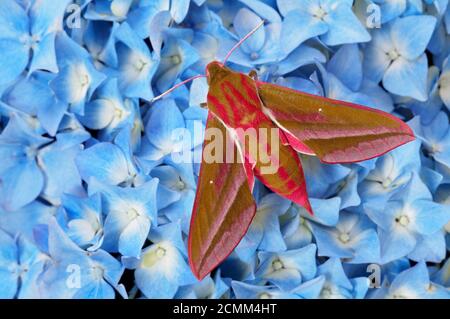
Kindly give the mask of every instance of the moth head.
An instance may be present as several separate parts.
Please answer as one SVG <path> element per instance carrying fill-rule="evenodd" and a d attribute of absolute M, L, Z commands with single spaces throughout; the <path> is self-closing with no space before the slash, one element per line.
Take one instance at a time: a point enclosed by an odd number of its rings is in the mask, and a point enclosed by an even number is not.
<path fill-rule="evenodd" d="M 209 63 L 206 68 L 206 73 L 208 85 L 212 85 L 210 84 L 221 80 L 223 78 L 230 73 L 230 70 L 224 66 L 221 62 L 216 61 L 212 61 L 214 62 Z"/>

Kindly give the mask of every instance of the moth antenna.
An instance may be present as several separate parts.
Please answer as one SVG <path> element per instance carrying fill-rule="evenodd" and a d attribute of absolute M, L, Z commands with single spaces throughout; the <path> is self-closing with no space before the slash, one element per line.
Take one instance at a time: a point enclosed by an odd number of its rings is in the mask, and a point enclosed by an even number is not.
<path fill-rule="evenodd" d="M 153 98 L 150 102 L 151 103 L 155 102 L 156 101 L 169 94 L 176 89 L 194 80 L 199 78 L 206 77 L 205 75 L 196 75 L 181 82 L 175 85 L 174 86 L 158 96 Z"/>
<path fill-rule="evenodd" d="M 227 61 L 232 54 L 237 48 L 241 46 L 243 42 L 244 42 L 251 36 L 261 27 L 263 26 L 265 21 L 263 19 L 259 24 L 237 43 L 232 47 L 232 48 L 227 54 L 223 62 L 224 66 L 225 65 Z"/>

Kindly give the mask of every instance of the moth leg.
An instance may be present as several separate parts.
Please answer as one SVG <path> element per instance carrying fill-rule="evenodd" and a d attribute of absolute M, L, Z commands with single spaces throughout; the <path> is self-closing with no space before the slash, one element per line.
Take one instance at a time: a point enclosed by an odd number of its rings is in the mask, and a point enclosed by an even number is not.
<path fill-rule="evenodd" d="M 252 79 L 256 81 L 258 80 L 258 76 L 256 71 L 255 70 L 251 70 L 249 73 L 249 75 Z"/>

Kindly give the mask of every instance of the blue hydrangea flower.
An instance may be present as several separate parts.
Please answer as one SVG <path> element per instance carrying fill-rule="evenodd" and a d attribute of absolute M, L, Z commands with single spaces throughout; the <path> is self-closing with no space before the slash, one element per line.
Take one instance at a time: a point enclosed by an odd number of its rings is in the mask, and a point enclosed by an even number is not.
<path fill-rule="evenodd" d="M 279 221 L 279 216 L 285 213 L 288 209 L 291 203 L 275 194 L 269 194 L 265 196 L 258 202 L 256 215 L 247 233 L 236 248 L 236 252 L 239 257 L 245 260 L 247 260 L 253 256 L 257 248 L 270 252 L 275 252 L 284 251 L 286 247 L 281 233 Z"/>
<path fill-rule="evenodd" d="M 279 23 L 272 23 L 264 27 L 260 28 L 254 35 L 245 42 L 230 56 L 229 61 L 241 65 L 249 67 L 260 64 L 274 62 L 278 60 L 279 54 L 279 44 L 277 40 L 279 38 L 281 27 Z M 221 54 L 225 54 L 243 37 L 258 25 L 262 21 L 261 18 L 251 11 L 245 8 L 239 10 L 234 18 L 233 25 L 238 37 L 230 38 L 230 36 L 224 36 L 219 43 Z"/>
<path fill-rule="evenodd" d="M 121 295 L 125 297 L 126 293 L 123 286 L 118 283 L 123 273 L 123 267 L 120 262 L 103 250 L 99 250 L 93 253 L 88 253 L 81 249 L 73 242 L 69 238 L 59 226 L 56 221 L 51 219 L 47 224 L 36 227 L 35 232 L 35 239 L 41 249 L 49 258 L 46 268 L 39 281 L 40 297 L 49 298 L 64 298 L 85 299 L 107 298 L 111 299 L 115 297 L 115 291 L 118 291 Z"/>
<path fill-rule="evenodd" d="M 213 277 L 209 276 L 205 277 L 202 281 L 193 285 L 184 286 L 179 289 L 175 297 L 175 298 L 188 299 L 220 299 L 225 297 L 229 298 L 229 291 L 230 289 L 228 285 L 221 276 L 220 270 L 218 270 Z"/>
<path fill-rule="evenodd" d="M 441 230 L 450 219 L 450 213 L 446 207 L 440 204 L 433 202 L 431 194 L 425 185 L 420 179 L 417 174 L 413 174 L 413 176 L 399 199 L 399 195 L 394 196 L 387 203 L 385 207 L 374 207 L 366 206 L 368 215 L 379 227 L 379 231 L 381 250 L 381 262 L 386 263 L 407 255 L 413 252 L 419 242 L 425 240 L 427 236 L 433 235 L 433 239 L 442 242 L 438 245 L 430 246 L 421 254 L 414 256 L 416 260 L 428 260 L 443 259 L 445 256 L 445 241 L 444 236 Z"/>
<path fill-rule="evenodd" d="M 377 159 L 375 167 L 358 186 L 359 193 L 362 199 L 363 203 L 367 202 L 371 202 L 382 207 L 387 200 L 395 193 L 401 190 L 408 182 L 411 179 L 412 173 L 418 171 L 421 163 L 419 150 L 421 145 L 420 141 L 416 141 L 400 147 Z"/>
<path fill-rule="evenodd" d="M 88 22 L 83 35 L 78 36 L 82 39 L 78 40 L 83 43 L 93 59 L 93 63 L 98 70 L 102 70 L 106 66 L 117 67 L 118 63 L 118 58 L 115 46 L 115 35 L 119 25 L 116 23 L 110 23 L 100 20 L 98 21 L 94 20 Z"/>
<path fill-rule="evenodd" d="M 370 35 L 362 25 L 352 11 L 351 6 L 353 1 L 342 1 L 338 2 L 329 0 L 309 0 L 304 3 L 296 2 L 288 0 L 277 0 L 279 10 L 284 16 L 281 39 L 284 51 L 289 53 L 304 41 L 313 37 L 319 36 L 324 43 L 331 46 L 347 43 L 351 43 L 366 42 L 370 40 Z"/>
<path fill-rule="evenodd" d="M 418 125 L 417 121 L 412 124 L 415 129 L 415 133 L 423 142 L 423 146 L 428 156 L 432 158 L 437 162 L 443 166 L 450 167 L 450 134 L 449 121 L 448 117 L 444 112 L 440 112 L 428 125 Z"/>
<path fill-rule="evenodd" d="M 365 215 L 355 213 L 341 212 L 339 217 L 339 221 L 334 228 L 313 224 L 313 233 L 317 243 L 318 247 L 319 256 L 345 258 L 346 262 L 351 263 L 375 263 L 379 261 L 380 245 L 377 233 L 372 224 Z"/>
<path fill-rule="evenodd" d="M 41 275 L 45 268 L 47 260 L 47 256 L 38 250 L 39 249 L 23 236 L 13 237 L 0 228 L 0 241 L 2 249 L 0 253 L 0 276 L 2 284 L 0 290 L 0 297 L 4 299 L 11 299 L 15 297 L 20 298 L 39 298 L 39 292 L 36 285 L 38 277 Z"/>
<path fill-rule="evenodd" d="M 143 39 L 151 36 L 151 31 L 153 19 L 159 14 L 168 10 L 169 10 L 169 1 L 163 0 L 156 0 L 152 1 L 139 1 L 139 3 L 131 9 L 128 15 L 128 22 L 137 35 Z"/>
<path fill-rule="evenodd" d="M 196 182 L 194 178 L 193 166 L 189 163 L 185 164 L 177 164 L 173 163 L 172 165 L 162 165 L 157 167 L 151 171 L 150 175 L 160 180 L 160 186 L 158 190 L 158 202 L 159 214 L 166 217 L 173 222 L 179 221 L 184 233 L 188 235 L 191 214 L 195 197 Z"/>
<path fill-rule="evenodd" d="M 408 96 L 424 102 L 428 97 L 426 83 L 427 85 L 427 58 L 424 52 L 429 42 L 437 20 L 433 17 L 424 15 L 422 16 L 410 16 L 396 19 L 388 26 L 373 32 L 373 40 L 367 47 L 365 54 L 365 68 L 368 72 L 367 75 L 375 81 L 383 80 L 383 86 L 392 93 L 403 96 Z"/>
<path fill-rule="evenodd" d="M 51 142 L 52 140 L 35 133 L 29 125 L 17 115 L 11 116 L 7 127 L 5 128 L 0 136 L 0 149 L 3 159 L 0 168 L 0 173 L 2 179 L 0 197 L 2 208 L 8 210 L 16 210 L 25 205 L 30 203 L 39 196 L 44 186 L 44 176 L 38 164 L 37 160 L 38 150 L 42 147 Z"/>
<path fill-rule="evenodd" d="M 122 143 L 121 139 L 129 136 L 126 127 L 115 141 L 115 144 L 107 142 L 96 144 L 79 154 L 76 159 L 76 164 L 81 177 L 88 183 L 93 179 L 109 185 L 130 185 L 139 184 L 139 171 L 131 155 L 131 150 L 128 144 Z"/>
<path fill-rule="evenodd" d="M 39 196 L 45 188 L 45 194 L 51 197 L 60 194 L 63 190 L 76 189 L 80 184 L 77 180 L 78 175 L 73 164 L 73 153 L 79 151 L 79 144 L 85 140 L 86 135 L 80 140 L 73 140 L 71 144 L 67 143 L 62 149 L 63 143 L 53 143 L 54 140 L 36 133 L 30 123 L 17 115 L 11 115 L 9 123 L 0 136 L 0 151 L 4 158 L 0 166 L 0 174 L 2 182 L 0 186 L 0 199 L 2 207 L 7 210 L 16 210 L 31 202 Z M 64 170 L 58 172 L 54 170 L 57 159 L 64 158 Z M 63 183 L 65 182 L 70 183 L 57 190 L 60 193 L 55 194 L 55 183 Z M 67 148 L 67 152 L 62 152 L 64 148 Z M 59 180 L 52 178 L 58 176 Z"/>
<path fill-rule="evenodd" d="M 326 279 L 321 290 L 319 298 L 326 299 L 361 299 L 365 297 L 369 286 L 369 280 L 364 277 L 349 279 L 346 275 L 339 260 L 335 258 L 331 258 L 327 261 L 318 267 L 318 274 L 324 276 Z"/>
<path fill-rule="evenodd" d="M 96 92 L 92 100 L 86 106 L 84 114 L 80 119 L 81 123 L 90 129 L 96 130 L 109 129 L 115 129 L 129 117 L 132 112 L 129 105 L 125 104 L 123 99 L 119 92 L 117 79 L 111 79 L 104 83 Z"/>
<path fill-rule="evenodd" d="M 116 46 L 117 54 L 119 63 L 118 70 L 114 70 L 118 77 L 118 81 L 121 91 L 128 97 L 136 97 L 145 99 L 149 101 L 154 97 L 152 88 L 150 84 L 159 64 L 159 58 L 155 53 L 151 54 L 150 49 L 144 44 L 146 43 L 135 34 L 127 23 L 123 23 L 118 29 L 115 34 L 117 39 Z"/>
<path fill-rule="evenodd" d="M 102 246 L 105 250 L 112 252 L 118 252 L 127 257 L 138 257 L 149 233 L 151 226 L 157 224 L 157 216 L 156 195 L 158 179 L 153 179 L 140 186 L 134 188 L 130 187 L 124 188 L 116 186 L 100 185 L 96 185 L 92 181 L 93 186 L 91 192 L 101 192 L 102 198 L 102 208 L 106 217 L 104 223 L 104 240 Z"/>
<path fill-rule="evenodd" d="M 159 227 L 152 231 L 149 237 L 153 244 L 142 251 L 139 262 L 135 271 L 135 277 L 136 283 L 139 288 L 147 298 L 172 298 L 176 293 L 179 287 L 195 283 L 196 281 L 187 264 L 185 259 L 186 249 L 181 237 L 181 229 L 179 223 L 171 223 Z"/>
<path fill-rule="evenodd" d="M 14 0 L 4 0 L 0 6 L 0 10 L 2 13 L 0 19 L 1 29 L 0 44 L 1 52 L 0 56 L 2 75 L 0 82 L 0 89 L 4 84 L 8 84 L 13 81 L 28 67 L 30 73 L 36 70 L 47 70 L 53 72 L 58 72 L 58 67 L 56 62 L 55 47 L 55 38 L 57 31 L 62 28 L 62 21 L 65 9 L 70 1 L 66 0 L 56 2 L 49 0 L 33 1 L 27 10 Z"/>
<path fill-rule="evenodd" d="M 256 278 L 266 280 L 283 290 L 287 291 L 295 288 L 305 281 L 313 279 L 316 273 L 316 262 L 315 258 L 316 254 L 316 246 L 312 244 L 303 248 L 295 250 L 290 250 L 283 252 L 275 253 L 265 252 L 263 251 L 258 253 L 259 262 L 259 266 L 255 274 Z"/>
<path fill-rule="evenodd" d="M 328 199 L 320 199 L 310 198 L 311 205 L 316 215 L 312 216 L 304 209 L 296 205 L 291 207 L 287 214 L 288 219 L 284 223 L 282 229 L 283 238 L 288 249 L 293 249 L 300 248 L 312 242 L 313 236 L 313 224 L 316 223 L 327 226 L 334 226 L 338 222 L 339 216 L 340 198 L 336 197 Z"/>
<path fill-rule="evenodd" d="M 185 132 L 185 121 L 181 112 L 174 100 L 168 99 L 157 101 L 151 109 L 145 128 L 147 139 L 144 140 L 143 146 L 139 155 L 141 158 L 153 161 L 157 161 L 161 160 L 169 155 L 183 151 L 183 144 L 177 139 L 181 136 L 176 132 Z"/>
<path fill-rule="evenodd" d="M 427 81 L 428 93 L 428 99 L 424 102 L 419 101 L 412 98 L 406 97 L 396 97 L 396 101 L 398 104 L 402 104 L 409 108 L 414 114 L 420 116 L 420 121 L 425 124 L 430 123 L 437 115 L 441 111 L 442 107 L 442 100 L 440 96 L 440 88 L 439 69 L 435 66 L 431 66 L 428 70 L 428 77 Z"/>
<path fill-rule="evenodd" d="M 98 137 L 101 141 L 112 142 L 122 130 L 131 130 L 131 140 L 133 151 L 140 144 L 141 136 L 143 129 L 143 125 L 140 113 L 138 108 L 137 103 L 134 99 L 123 98 L 120 92 L 117 78 L 114 78 L 105 82 L 95 93 L 90 102 L 86 105 L 84 115 L 80 117 L 80 121 L 86 127 L 93 130 L 98 130 Z"/>
<path fill-rule="evenodd" d="M 376 291 L 375 298 L 409 299 L 447 299 L 450 297 L 448 292 L 445 288 L 434 283 L 430 282 L 429 274 L 425 263 L 421 262 L 415 266 L 400 273 L 387 288 L 382 288 Z"/>
<path fill-rule="evenodd" d="M 155 76 L 156 78 L 156 86 L 160 92 L 164 92 L 171 87 L 180 76 L 190 67 L 198 61 L 199 57 L 195 49 L 185 40 L 172 37 L 167 37 L 169 38 L 165 41 L 165 45 L 161 52 L 160 64 L 157 72 Z"/>
<path fill-rule="evenodd" d="M 331 57 L 327 64 L 327 68 L 328 74 L 323 74 L 324 78 L 324 88 L 327 96 L 331 98 L 357 103 L 382 110 L 386 112 L 391 112 L 394 108 L 392 99 L 375 81 L 371 80 L 369 76 L 364 73 L 363 68 L 363 61 L 360 50 L 356 44 L 342 45 L 339 50 Z"/>
<path fill-rule="evenodd" d="M 97 87 L 105 80 L 106 76 L 102 73 L 97 71 L 88 52 L 71 39 L 66 34 L 62 33 L 56 37 L 57 60 L 60 71 L 56 77 L 49 83 L 59 100 L 64 102 L 70 104 L 70 109 L 75 113 L 82 115 L 84 114 L 84 108 L 86 100 L 90 98 Z"/>
<path fill-rule="evenodd" d="M 67 104 L 58 99 L 53 91 L 49 88 L 48 83 L 54 79 L 55 75 L 47 72 L 36 71 L 31 76 L 20 79 L 16 85 L 4 95 L 3 100 L 7 105 L 14 109 L 15 112 L 22 112 L 32 118 L 36 118 L 44 130 L 51 136 L 55 136 L 65 113 L 67 110 Z"/>
<path fill-rule="evenodd" d="M 68 235 L 72 241 L 82 248 L 88 251 L 95 251 L 99 249 L 103 242 L 104 236 L 101 197 L 99 193 L 96 193 L 95 195 L 85 198 L 76 197 L 68 194 L 62 196 L 63 207 L 60 211 L 59 220 Z"/>
<path fill-rule="evenodd" d="M 237 299 L 301 299 L 293 293 L 285 292 L 275 286 L 259 286 L 237 281 L 232 281 L 232 287 L 233 291 Z"/>

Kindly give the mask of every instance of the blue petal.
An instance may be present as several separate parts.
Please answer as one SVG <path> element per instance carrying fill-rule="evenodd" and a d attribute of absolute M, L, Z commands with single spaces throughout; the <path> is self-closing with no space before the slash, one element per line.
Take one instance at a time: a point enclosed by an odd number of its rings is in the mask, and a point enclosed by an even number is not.
<path fill-rule="evenodd" d="M 411 209 L 416 210 L 415 222 L 416 228 L 418 232 L 424 235 L 431 235 L 436 233 L 444 227 L 450 220 L 450 213 L 447 206 L 441 204 L 435 203 L 429 200 L 421 199 L 411 202 Z"/>
<path fill-rule="evenodd" d="M 173 134 L 175 130 L 185 128 L 185 124 L 183 116 L 173 100 L 164 100 L 154 104 L 151 116 L 147 122 L 146 129 L 147 135 L 151 143 L 166 154 L 170 154 L 172 152 L 174 143 L 174 136 Z"/>
<path fill-rule="evenodd" d="M 284 59 L 276 65 L 276 75 L 283 75 L 291 72 L 305 65 L 312 64 L 317 62 L 324 63 L 326 60 L 325 56 L 318 50 L 313 48 L 306 45 L 301 45 L 295 49 Z"/>
<path fill-rule="evenodd" d="M 16 39 L 22 35 L 28 34 L 29 30 L 29 26 L 28 19 L 27 15 L 25 11 L 16 1 L 10 0 L 5 0 L 0 3 L 0 29 L 1 39 Z"/>
<path fill-rule="evenodd" d="M 245 8 L 239 10 L 234 19 L 234 27 L 240 39 L 244 37 L 259 24 L 262 20 L 255 14 L 251 11 Z M 251 37 L 242 44 L 241 49 L 248 54 L 260 51 L 265 42 L 265 32 L 263 27 L 257 30 Z"/>
<path fill-rule="evenodd" d="M 117 49 L 119 61 L 119 68 L 120 72 L 119 83 L 126 96 L 133 97 L 139 97 L 150 100 L 154 97 L 153 94 L 150 83 L 156 71 L 159 62 L 157 57 L 152 57 L 149 49 L 143 40 L 138 37 L 134 31 L 130 28 L 128 24 L 123 23 L 117 31 L 116 34 L 117 39 L 120 41 Z"/>
<path fill-rule="evenodd" d="M 92 178 L 94 178 L 101 182 L 112 185 L 116 185 L 126 180 L 128 176 L 128 164 L 122 151 L 116 146 L 110 143 L 99 143 L 81 153 L 76 159 L 76 163 L 81 176 L 87 183 Z"/>
<path fill-rule="evenodd" d="M 394 280 L 391 285 L 390 291 L 393 293 L 397 292 L 405 291 L 413 293 L 416 298 L 421 296 L 422 293 L 424 293 L 426 288 L 428 287 L 429 279 L 428 271 L 426 267 L 425 263 L 421 262 L 415 266 L 399 274 Z"/>
<path fill-rule="evenodd" d="M 386 89 L 392 93 L 403 96 L 409 96 L 423 102 L 428 99 L 427 84 L 427 66 L 428 64 L 426 55 L 424 54 L 420 56 L 420 57 L 413 61 L 408 60 L 402 57 L 400 57 L 391 64 L 384 75 L 383 80 L 383 84 Z"/>
<path fill-rule="evenodd" d="M 363 66 L 366 76 L 372 80 L 377 83 L 382 79 L 385 72 L 389 67 L 391 62 L 387 54 L 395 48 L 390 33 L 390 29 L 386 27 L 379 30 L 375 31 L 371 34 L 373 34 L 372 41 L 366 46 L 365 52 Z"/>
<path fill-rule="evenodd" d="M 39 196 L 44 185 L 44 177 L 40 169 L 35 161 L 31 160 L 32 161 L 26 161 L 11 168 L 2 174 L 2 182 L 0 185 L 0 191 L 1 205 L 7 210 L 14 211 L 30 203 Z"/>
<path fill-rule="evenodd" d="M 425 50 L 433 33 L 436 23 L 435 17 L 423 15 L 425 16 L 411 16 L 398 19 L 394 21 L 391 31 L 391 35 L 397 49 L 400 54 L 410 60 L 413 60 L 419 57 Z"/>
<path fill-rule="evenodd" d="M 46 35 L 33 50 L 33 57 L 29 69 L 29 75 L 36 70 L 47 70 L 56 74 L 58 71 L 55 49 L 55 33 L 51 33 Z"/>
<path fill-rule="evenodd" d="M 446 253 L 446 245 L 444 233 L 442 231 L 426 236 L 420 236 L 418 240 L 417 244 L 415 248 L 407 257 L 415 261 L 426 261 L 436 263 L 440 263 L 445 259 Z"/>
<path fill-rule="evenodd" d="M 280 42 L 281 40 L 283 52 L 287 54 L 291 52 L 306 40 L 325 33 L 329 30 L 328 25 L 324 22 L 312 16 L 308 13 L 299 10 L 295 10 L 288 13 L 283 21 Z"/>
<path fill-rule="evenodd" d="M 305 0 L 300 3 L 299 1 L 295 0 L 277 0 L 276 2 L 279 10 L 282 15 L 285 16 L 290 12 L 296 10 L 300 9 L 301 10 L 308 11 L 308 9 L 310 9 L 315 5 L 317 5 L 318 1 L 316 0 Z"/>
<path fill-rule="evenodd" d="M 352 11 L 351 6 L 344 3 L 339 3 L 329 14 L 327 17 L 327 21 L 329 26 L 329 31 L 320 37 L 326 45 L 337 45 L 349 43 L 369 42 L 371 37 L 365 28 L 361 24 Z"/>
<path fill-rule="evenodd" d="M 17 79 L 19 75 L 23 72 L 28 64 L 29 56 L 29 49 L 23 44 L 15 40 L 9 39 L 0 39 L 0 68 L 2 71 L 2 76 L 0 80 L 0 85 L 8 84 Z"/>
<path fill-rule="evenodd" d="M 180 23 L 183 21 L 187 14 L 189 9 L 190 0 L 173 0 L 171 4 L 170 12 L 171 12 L 173 18 L 176 23 Z"/>
<path fill-rule="evenodd" d="M 270 23 L 274 23 L 281 22 L 280 16 L 279 15 L 276 10 L 269 5 L 257 0 L 238 0 L 241 2 L 258 14 L 259 16 Z"/>
<path fill-rule="evenodd" d="M 152 36 L 151 27 L 153 19 L 158 13 L 165 11 L 169 9 L 169 2 L 162 0 L 158 0 L 148 3 L 147 1 L 147 5 L 141 5 L 131 11 L 128 15 L 128 21 L 130 25 L 141 38 L 146 38 Z"/>
<path fill-rule="evenodd" d="M 148 235 L 150 228 L 150 219 L 147 217 L 138 217 L 129 223 L 121 233 L 119 239 L 118 247 L 118 251 L 124 256 L 136 257 L 136 258 L 140 256 L 141 249 Z"/>
<path fill-rule="evenodd" d="M 84 195 L 84 190 L 81 184 L 81 178 L 78 172 L 77 166 L 74 159 L 80 154 L 80 144 L 66 149 L 62 149 L 56 144 L 54 144 L 42 150 L 39 156 L 41 163 L 45 170 L 46 183 L 42 194 L 48 201 L 56 204 L 60 204 L 60 198 L 63 193 L 79 195 Z"/>
<path fill-rule="evenodd" d="M 327 70 L 337 76 L 341 81 L 345 85 L 349 88 L 354 91 L 358 91 L 361 85 L 363 74 L 361 57 L 360 52 L 357 45 L 344 45 L 336 52 L 330 60 L 327 65 Z"/>
<path fill-rule="evenodd" d="M 416 238 L 406 230 L 399 228 L 403 226 L 399 226 L 395 229 L 391 229 L 387 231 L 379 229 L 379 234 L 381 246 L 381 262 L 384 264 L 392 261 L 399 258 L 407 255 L 413 250 L 416 245 Z"/>

